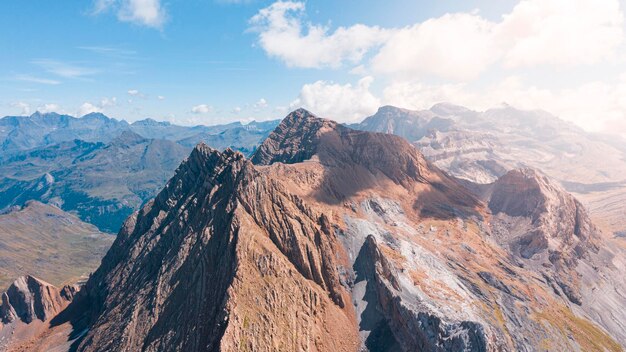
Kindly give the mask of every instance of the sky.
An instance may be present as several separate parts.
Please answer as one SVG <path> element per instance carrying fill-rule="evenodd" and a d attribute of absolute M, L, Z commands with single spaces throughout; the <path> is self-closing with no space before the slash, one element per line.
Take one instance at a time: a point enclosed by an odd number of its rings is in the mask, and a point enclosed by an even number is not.
<path fill-rule="evenodd" d="M 625 0 L 397 0 L 383 1 L 361 0 L 281 1 L 241 0 L 91 0 L 79 1 L 5 0 L 0 3 L 0 116 L 52 111 L 78 116 L 97 111 L 128 122 L 149 118 L 188 125 L 281 118 L 291 110 L 302 106 L 321 116 L 344 122 L 356 122 L 373 113 L 383 104 L 412 109 L 427 109 L 439 102 L 449 102 L 482 111 L 505 103 L 523 109 L 543 109 L 590 131 L 626 134 L 626 34 L 624 18 Z"/>

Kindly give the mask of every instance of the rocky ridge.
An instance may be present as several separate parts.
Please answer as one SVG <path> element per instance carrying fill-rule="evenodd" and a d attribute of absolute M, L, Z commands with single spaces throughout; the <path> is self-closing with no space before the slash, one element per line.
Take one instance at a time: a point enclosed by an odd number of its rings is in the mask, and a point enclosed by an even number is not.
<path fill-rule="evenodd" d="M 358 129 L 396 134 L 405 138 L 417 147 L 433 163 L 451 175 L 471 181 L 486 184 L 491 183 L 511 170 L 530 167 L 541 170 L 583 202 L 590 212 L 596 224 L 609 232 L 619 232 L 626 228 L 621 205 L 626 193 L 624 183 L 626 144 L 617 136 L 606 136 L 589 133 L 544 111 L 525 111 L 506 105 L 484 111 L 475 111 L 448 103 L 440 103 L 427 110 L 413 111 L 390 106 L 381 107 L 378 112 L 353 127 Z"/>
<path fill-rule="evenodd" d="M 549 282 L 534 267 L 526 266 L 497 237 L 488 223 L 496 210 L 511 211 L 506 202 L 483 203 L 464 186 L 428 162 L 417 150 L 400 137 L 354 130 L 317 117 L 304 110 L 297 110 L 284 119 L 249 161 L 240 153 L 230 150 L 221 152 L 199 144 L 156 198 L 126 220 L 111 250 L 69 307 L 67 317 L 75 331 L 87 331 L 73 346 L 79 351 L 113 350 L 262 351 L 390 351 L 595 350 L 621 351 L 621 336 L 590 311 L 555 292 Z M 558 234 L 546 233 L 547 238 L 557 238 Z"/>

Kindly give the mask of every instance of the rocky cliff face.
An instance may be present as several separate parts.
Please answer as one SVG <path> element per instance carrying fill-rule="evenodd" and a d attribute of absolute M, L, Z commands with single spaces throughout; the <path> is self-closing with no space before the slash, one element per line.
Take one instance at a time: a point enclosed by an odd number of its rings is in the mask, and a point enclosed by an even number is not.
<path fill-rule="evenodd" d="M 586 132 L 577 127 L 543 111 L 523 111 L 507 105 L 481 112 L 442 102 L 425 111 L 413 111 L 389 106 L 380 108 L 378 112 L 353 127 L 363 130 L 390 133 L 404 137 L 416 146 L 428 159 L 451 175 L 478 183 L 490 184 L 511 170 L 530 167 L 541 170 L 572 193 L 585 204 L 597 224 L 608 231 L 615 232 L 626 229 L 626 223 L 621 205 L 626 196 L 624 177 L 626 170 L 626 148 L 619 137 L 598 135 Z"/>
<path fill-rule="evenodd" d="M 491 184 L 487 185 L 469 184 L 469 188 L 474 190 L 488 205 L 493 215 L 490 224 L 492 234 L 495 240 L 510 251 L 525 267 L 540 274 L 552 288 L 555 293 L 565 298 L 591 316 L 595 316 L 598 322 L 622 340 L 624 335 L 621 325 L 624 318 L 623 314 L 607 313 L 611 311 L 621 311 L 618 307 L 626 302 L 621 281 L 624 253 L 618 249 L 613 249 L 603 238 L 600 232 L 593 224 L 586 210 L 581 203 L 539 171 L 527 168 L 510 171 Z M 611 290 L 598 294 L 589 293 L 608 286 L 613 286 Z"/>
<path fill-rule="evenodd" d="M 283 121 L 248 161 L 242 154 L 229 150 L 221 152 L 199 144 L 156 198 L 126 221 L 111 250 L 66 311 L 75 331 L 86 331 L 73 346 L 78 351 L 122 350 L 249 351 L 447 351 L 622 350 L 619 344 L 596 323 L 592 314 L 577 311 L 532 267 L 526 267 L 507 247 L 497 242 L 490 226 L 491 210 L 465 187 L 429 163 L 416 149 L 399 137 L 353 130 L 317 117 L 304 110 L 296 110 Z M 497 203 L 506 212 L 510 207 Z"/>
<path fill-rule="evenodd" d="M 529 219 L 531 227 L 527 233 L 514 240 L 513 251 L 525 258 L 530 258 L 541 252 L 554 252 L 569 253 L 579 257 L 584 256 L 589 250 L 597 252 L 597 243 L 600 237 L 599 230 L 595 228 L 581 203 L 545 176 L 532 169 L 518 169 L 509 172 L 497 180 L 491 187 L 488 205 L 494 215 L 504 214 L 509 217 L 520 217 Z"/>
<path fill-rule="evenodd" d="M 30 323 L 37 319 L 42 321 L 46 321 L 57 315 L 73 298 L 75 291 L 73 287 L 67 286 L 62 289 L 58 289 L 51 285 L 32 276 L 23 276 L 14 281 L 7 291 L 2 294 L 2 304 L 0 308 L 0 318 L 3 324 L 8 324 L 19 320 L 25 323 Z"/>
<path fill-rule="evenodd" d="M 50 349 L 49 341 L 54 347 L 62 346 L 65 342 L 63 336 L 59 339 L 50 338 L 54 330 L 49 325 L 53 318 L 59 315 L 72 301 L 79 288 L 74 285 L 65 286 L 61 289 L 32 276 L 21 276 L 1 295 L 0 308 L 0 351 L 44 351 Z"/>

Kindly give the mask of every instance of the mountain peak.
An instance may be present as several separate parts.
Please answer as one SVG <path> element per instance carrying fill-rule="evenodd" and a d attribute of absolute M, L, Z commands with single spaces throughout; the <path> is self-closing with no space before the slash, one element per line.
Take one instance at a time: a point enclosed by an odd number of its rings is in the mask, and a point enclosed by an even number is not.
<path fill-rule="evenodd" d="M 530 219 L 532 229 L 527 231 L 527 235 L 521 237 L 517 246 L 522 257 L 528 258 L 548 250 L 565 252 L 571 255 L 574 251 L 580 255 L 590 250 L 595 251 L 599 231 L 594 227 L 584 206 L 571 195 L 540 172 L 531 168 L 523 168 L 510 171 L 493 183 L 488 202 L 488 206 L 495 215 L 502 213 L 509 217 L 524 217 Z"/>
<path fill-rule="evenodd" d="M 325 131 L 341 128 L 336 122 L 320 118 L 305 109 L 301 108 L 289 113 L 268 137 L 259 147 L 251 159 L 254 164 L 267 165 L 275 162 L 290 163 L 298 163 L 309 159 L 317 152 L 317 148 L 321 134 Z"/>
<path fill-rule="evenodd" d="M 391 105 L 386 105 L 379 107 L 376 114 L 399 113 L 403 113 L 414 112 L 411 110 L 407 109 L 398 107 Z"/>
<path fill-rule="evenodd" d="M 84 115 L 80 118 L 87 119 L 108 120 L 110 120 L 110 118 L 102 113 L 100 112 L 93 112 Z"/>
<path fill-rule="evenodd" d="M 470 112 L 471 110 L 465 107 L 451 103 L 447 102 L 443 102 L 433 105 L 429 110 L 439 115 L 447 116 L 450 115 L 454 115 L 462 113 Z"/>
<path fill-rule="evenodd" d="M 38 110 L 36 111 L 28 117 L 34 120 L 48 118 L 52 117 L 56 117 L 63 116 L 55 112 L 42 112 Z"/>
<path fill-rule="evenodd" d="M 111 144 L 120 145 L 134 145 L 148 141 L 149 140 L 140 135 L 132 131 L 128 130 L 124 130 L 120 135 L 111 142 Z"/>
<path fill-rule="evenodd" d="M 154 119 L 150 118 L 144 118 L 146 119 L 136 121 L 132 123 L 132 125 L 137 126 L 169 126 L 172 124 L 168 121 L 158 121 Z"/>

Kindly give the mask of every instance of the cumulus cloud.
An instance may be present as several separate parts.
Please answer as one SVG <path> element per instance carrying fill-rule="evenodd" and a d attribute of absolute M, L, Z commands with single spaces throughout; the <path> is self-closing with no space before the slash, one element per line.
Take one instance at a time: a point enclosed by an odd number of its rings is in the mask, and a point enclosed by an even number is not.
<path fill-rule="evenodd" d="M 11 104 L 12 107 L 19 108 L 21 112 L 19 113 L 22 115 L 28 115 L 31 113 L 31 109 L 30 104 L 23 102 L 15 102 Z"/>
<path fill-rule="evenodd" d="M 92 104 L 88 102 L 85 102 L 80 106 L 76 115 L 77 116 L 83 116 L 91 113 L 102 112 L 101 108 Z"/>
<path fill-rule="evenodd" d="M 37 107 L 37 111 L 38 111 L 42 113 L 61 112 L 61 107 L 58 105 L 54 103 L 48 103 Z"/>
<path fill-rule="evenodd" d="M 157 96 L 157 99 L 163 101 L 161 100 L 165 100 L 165 97 L 161 95 Z"/>
<path fill-rule="evenodd" d="M 191 112 L 195 114 L 205 114 L 209 113 L 213 111 L 213 107 L 209 105 L 205 104 L 202 104 L 192 107 Z"/>
<path fill-rule="evenodd" d="M 110 98 L 106 97 L 101 99 L 100 106 L 103 109 L 109 107 L 116 106 L 117 102 L 117 98 L 116 97 L 112 97 Z"/>
<path fill-rule="evenodd" d="M 104 112 L 107 108 L 117 106 L 117 97 L 103 97 L 98 104 L 94 104 L 90 102 L 84 102 L 78 109 L 75 116 L 83 116 L 87 114 L 92 113 L 98 112 L 100 113 Z"/>
<path fill-rule="evenodd" d="M 359 121 L 364 117 L 370 115 L 375 112 L 381 104 L 381 101 L 370 92 L 370 87 L 373 81 L 373 77 L 365 77 L 358 81 L 357 85 L 348 84 L 342 85 L 330 82 L 322 81 L 304 85 L 297 99 L 291 103 L 290 108 L 304 107 L 321 116 L 343 122 L 355 122 Z"/>
<path fill-rule="evenodd" d="M 369 68 L 371 73 L 414 79 L 429 75 L 464 81 L 476 78 L 480 73 L 497 63 L 506 68 L 546 65 L 573 65 L 597 63 L 615 57 L 617 50 L 623 41 L 623 17 L 618 0 L 523 0 L 497 22 L 481 17 L 479 12 L 447 14 L 402 28 L 383 28 L 358 24 L 348 27 L 339 27 L 332 32 L 327 26 L 304 23 L 305 6 L 303 2 L 277 2 L 259 11 L 251 20 L 252 30 L 258 32 L 258 43 L 269 56 L 278 58 L 290 66 L 310 68 L 338 67 L 345 62 L 357 64 L 357 71 L 363 73 Z M 373 58 L 365 63 L 366 53 L 371 53 Z"/>
<path fill-rule="evenodd" d="M 340 27 L 331 32 L 326 26 L 303 23 L 305 6 L 303 2 L 279 1 L 259 11 L 250 21 L 251 29 L 259 34 L 259 44 L 268 55 L 280 59 L 289 66 L 310 68 L 333 67 L 339 67 L 344 61 L 359 62 L 367 51 L 383 42 L 388 36 L 387 31 L 376 26 L 372 27 L 359 24 L 348 27 Z"/>
<path fill-rule="evenodd" d="M 231 112 L 234 114 L 238 114 L 241 113 L 242 110 L 241 107 L 237 106 L 238 107 L 234 107 Z"/>
<path fill-rule="evenodd" d="M 138 90 L 134 89 L 131 89 L 127 91 L 128 94 L 132 96 L 140 96 L 141 94 Z"/>
<path fill-rule="evenodd" d="M 167 18 L 167 14 L 165 9 L 159 0 L 95 0 L 94 14 L 99 14 L 111 11 L 116 13 L 118 20 L 154 28 L 161 29 Z"/>
<path fill-rule="evenodd" d="M 494 24 L 474 14 L 447 14 L 442 17 L 428 20 L 423 23 L 394 31 L 394 33 L 372 60 L 372 68 L 378 73 L 416 77 L 426 73 L 446 78 L 459 79 L 471 79 L 476 77 L 484 70 L 498 59 L 501 51 L 493 40 L 493 35 Z"/>
<path fill-rule="evenodd" d="M 529 66 L 540 64 L 566 65 L 591 64 L 612 58 L 623 39 L 623 17 L 618 0 L 523 0 L 515 6 L 511 13 L 504 16 L 502 21 L 495 29 L 498 43 L 508 48 L 504 58 L 505 64 L 510 67 Z"/>
<path fill-rule="evenodd" d="M 263 109 L 267 107 L 268 105 L 266 99 L 262 98 L 258 100 L 258 101 L 253 104 L 253 108 L 259 110 L 259 109 Z"/>

